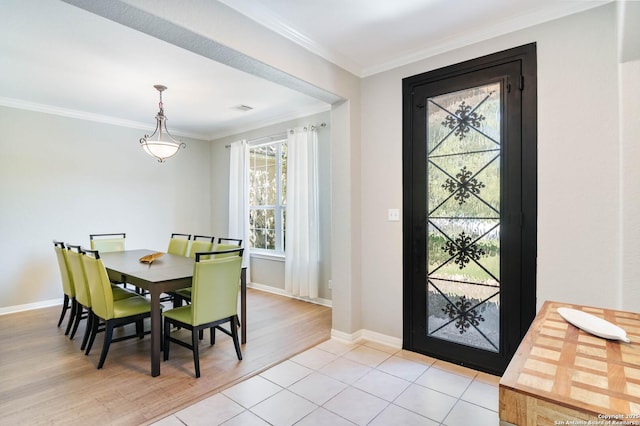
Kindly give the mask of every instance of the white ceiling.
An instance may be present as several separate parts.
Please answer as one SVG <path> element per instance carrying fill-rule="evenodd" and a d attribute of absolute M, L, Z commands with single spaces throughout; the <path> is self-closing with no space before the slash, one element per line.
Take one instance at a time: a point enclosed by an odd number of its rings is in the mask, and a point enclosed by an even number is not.
<path fill-rule="evenodd" d="M 159 98 L 153 84 L 165 84 L 169 89 L 162 95 L 169 129 L 178 135 L 210 139 L 325 110 L 329 107 L 322 101 L 221 64 L 58 0 L 1 0 L 0 5 L 0 105 L 4 105 L 110 122 L 152 131 Z M 324 0 L 219 0 L 226 5 L 359 76 L 366 76 L 451 49 L 606 3 L 610 0 Z M 253 110 L 244 113 L 235 108 L 240 105 L 252 106 Z"/>
<path fill-rule="evenodd" d="M 57 0 L 0 0 L 0 104 L 120 124 L 141 129 L 141 134 L 153 131 L 159 100 L 154 84 L 163 84 L 169 88 L 162 94 L 169 131 L 179 136 L 190 136 L 206 140 L 328 109 L 327 104 L 308 96 L 224 65 L 93 14 L 77 7 Z M 244 112 L 234 108 L 240 105 L 252 106 L 253 110 Z"/>
<path fill-rule="evenodd" d="M 425 58 L 455 48 L 477 42 L 608 3 L 613 0 L 296 0 L 218 0 L 221 2 L 359 76 L 366 76 Z"/>

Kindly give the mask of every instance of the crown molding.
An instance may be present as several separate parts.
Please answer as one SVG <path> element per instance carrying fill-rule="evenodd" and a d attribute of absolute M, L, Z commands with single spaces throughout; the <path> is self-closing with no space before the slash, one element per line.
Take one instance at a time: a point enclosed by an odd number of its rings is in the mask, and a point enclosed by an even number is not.
<path fill-rule="evenodd" d="M 274 18 L 272 25 L 264 24 L 258 20 L 255 21 L 263 25 L 312 53 L 334 64 L 361 78 L 362 71 L 362 67 L 347 57 L 337 52 L 327 48 L 316 42 L 305 35 L 299 32 L 282 21 Z"/>
<path fill-rule="evenodd" d="M 609 3 L 616 0 L 575 1 L 558 2 L 554 8 L 544 7 L 536 11 L 506 18 L 499 22 L 493 23 L 488 27 L 477 27 L 468 31 L 463 34 L 438 40 L 430 44 L 428 48 L 405 52 L 390 60 L 369 66 L 363 67 L 341 54 L 326 47 L 297 30 L 268 9 L 260 4 L 253 3 L 249 6 L 239 7 L 225 0 L 218 1 L 242 14 L 264 27 L 282 36 L 292 42 L 350 72 L 359 77 L 364 78 L 459 48 L 564 17 Z"/>
<path fill-rule="evenodd" d="M 361 77 L 362 67 L 347 57 L 337 52 L 327 48 L 294 28 L 288 23 L 272 12 L 267 8 L 257 3 L 253 3 L 249 6 L 244 7 L 240 7 L 225 0 L 218 0 L 223 4 L 250 19 L 260 25 L 274 32 L 314 54 L 342 68 L 359 77 Z"/>
<path fill-rule="evenodd" d="M 111 116 L 91 113 L 70 109 L 5 97 L 0 97 L 0 106 L 26 110 L 82 120 L 95 122 L 123 127 L 147 131 L 153 126 L 152 124 L 123 119 Z M 208 135 L 182 131 L 176 129 L 172 129 L 172 134 L 179 136 L 202 140 L 208 140 Z"/>
<path fill-rule="evenodd" d="M 610 3 L 615 0 L 601 0 L 594 2 L 560 2 L 554 9 L 544 8 L 540 9 L 535 12 L 507 18 L 488 27 L 477 27 L 461 35 L 438 40 L 429 48 L 408 52 L 392 60 L 369 67 L 363 69 L 360 77 L 363 78 L 416 62 L 463 47 L 545 23 Z"/>
<path fill-rule="evenodd" d="M 82 120 L 95 122 L 129 128 L 145 131 L 150 131 L 150 124 L 103 115 L 68 109 L 10 98 L 4 97 L 0 97 L 0 106 L 26 110 Z M 172 134 L 182 137 L 186 137 L 206 141 L 210 141 L 237 134 L 280 123 L 331 110 L 331 105 L 324 105 L 301 109 L 292 114 L 283 114 L 283 115 L 249 123 L 243 123 L 228 127 L 221 131 L 205 134 L 181 131 L 177 129 L 172 129 Z"/>

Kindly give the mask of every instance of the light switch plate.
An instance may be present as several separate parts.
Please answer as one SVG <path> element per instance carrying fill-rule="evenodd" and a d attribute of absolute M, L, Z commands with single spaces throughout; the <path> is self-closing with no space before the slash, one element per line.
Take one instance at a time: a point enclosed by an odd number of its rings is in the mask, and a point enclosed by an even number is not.
<path fill-rule="evenodd" d="M 400 221 L 400 210 L 398 209 L 388 209 L 388 221 Z"/>

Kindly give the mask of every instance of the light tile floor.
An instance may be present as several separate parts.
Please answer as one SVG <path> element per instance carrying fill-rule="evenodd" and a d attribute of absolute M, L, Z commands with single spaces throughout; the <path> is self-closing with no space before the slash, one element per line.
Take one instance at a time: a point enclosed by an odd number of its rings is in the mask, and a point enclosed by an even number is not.
<path fill-rule="evenodd" d="M 153 426 L 216 425 L 234 426 L 287 425 L 327 425 L 331 426 L 354 425 L 443 425 L 450 426 L 471 425 L 478 426 L 498 426 L 498 387 L 499 377 L 490 375 L 403 350 L 399 350 L 371 342 L 349 344 L 331 339 L 263 372 L 157 422 Z"/>

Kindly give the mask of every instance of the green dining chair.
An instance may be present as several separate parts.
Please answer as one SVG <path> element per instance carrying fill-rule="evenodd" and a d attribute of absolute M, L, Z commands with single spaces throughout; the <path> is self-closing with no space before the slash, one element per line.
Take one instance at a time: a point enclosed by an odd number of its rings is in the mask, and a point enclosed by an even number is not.
<path fill-rule="evenodd" d="M 194 258 L 197 252 L 211 252 L 216 238 L 212 236 L 194 235 L 188 251 L 187 257 Z M 174 308 L 181 306 L 183 301 L 190 301 L 191 297 L 191 287 L 180 289 L 169 293 L 172 298 Z M 205 261 L 209 256 L 207 256 L 200 258 Z"/>
<path fill-rule="evenodd" d="M 215 245 L 215 250 L 221 252 L 238 248 L 242 247 L 242 239 L 229 238 L 219 237 L 218 240 L 216 247 Z M 217 255 L 220 257 L 230 256 L 230 254 L 223 254 L 225 253 Z"/>
<path fill-rule="evenodd" d="M 90 313 L 93 317 L 90 337 L 85 355 L 89 353 L 99 330 L 98 325 L 100 321 L 104 321 L 104 339 L 101 353 L 97 368 L 102 369 L 111 343 L 137 337 L 141 339 L 148 333 L 144 331 L 144 319 L 151 316 L 151 303 L 147 298 L 135 294 L 131 297 L 117 300 L 114 293 L 114 288 L 111 284 L 105 267 L 97 250 L 82 250 L 81 257 L 86 274 L 92 305 Z M 124 325 L 135 323 L 136 327 L 135 334 L 121 336 L 113 339 L 113 329 Z"/>
<path fill-rule="evenodd" d="M 187 250 L 189 246 L 191 235 L 189 234 L 172 233 L 169 243 L 167 251 L 170 254 L 178 255 L 182 256 L 186 256 Z"/>
<path fill-rule="evenodd" d="M 212 236 L 194 235 L 188 253 L 187 257 L 195 258 L 195 254 L 198 252 L 208 252 L 212 251 L 215 239 L 216 238 Z"/>
<path fill-rule="evenodd" d="M 69 339 L 73 339 L 77 331 L 81 319 L 87 319 L 85 332 L 81 346 L 81 350 L 85 350 L 93 324 L 94 317 L 91 315 L 92 305 L 92 301 L 85 269 L 81 257 L 84 250 L 78 245 L 67 245 L 67 259 L 75 287 L 77 307 L 74 324 Z M 137 296 L 135 292 L 120 287 L 110 283 L 115 299 L 119 300 Z"/>
<path fill-rule="evenodd" d="M 70 311 L 69 320 L 65 331 L 65 335 L 68 335 L 74 322 L 77 307 L 77 303 L 75 297 L 75 287 L 69 269 L 67 258 L 67 251 L 64 242 L 54 240 L 53 243 L 60 271 L 64 297 L 62 309 L 57 326 L 60 327 L 68 310 Z"/>
<path fill-rule="evenodd" d="M 242 243 L 242 239 L 224 238 L 220 237 L 215 248 L 216 253 L 215 257 L 237 256 L 237 251 L 232 251 L 241 248 Z M 173 299 L 173 308 L 182 306 L 182 301 L 190 302 L 192 289 L 189 286 L 188 288 L 180 289 L 172 293 Z M 191 250 L 194 258 L 197 251 Z M 203 260 L 208 259 L 210 256 L 203 256 Z M 192 245 L 195 243 L 195 236 Z M 196 250 L 199 251 L 208 251 L 206 250 Z M 230 249 L 232 252 L 227 253 Z"/>
<path fill-rule="evenodd" d="M 88 314 L 91 308 L 91 301 L 83 265 L 80 256 L 82 248 L 78 245 L 73 245 L 67 244 L 67 258 L 70 272 L 75 285 L 77 308 L 74 324 L 70 334 L 69 338 L 73 339 L 77 331 L 80 321 L 86 318 L 87 320 L 84 337 L 82 342 L 81 349 L 84 350 L 89 337 L 91 324 L 90 325 L 91 318 Z"/>
<path fill-rule="evenodd" d="M 120 251 L 125 251 L 126 247 L 126 233 L 104 233 L 100 234 L 89 234 L 90 242 L 90 246 L 92 250 L 97 250 L 102 253 Z M 112 283 L 121 285 L 125 288 L 127 287 L 127 283 L 115 280 L 112 280 Z M 136 288 L 136 292 L 140 294 L 144 293 L 142 289 Z"/>
<path fill-rule="evenodd" d="M 125 251 L 125 245 L 126 233 L 107 233 L 105 234 L 90 234 L 90 246 L 92 250 L 97 250 L 100 252 Z"/>
<path fill-rule="evenodd" d="M 169 310 L 164 313 L 164 361 L 169 360 L 170 346 L 171 341 L 192 351 L 195 369 L 195 378 L 200 377 L 199 349 L 199 335 L 201 330 L 210 329 L 210 341 L 211 345 L 215 344 L 215 331 L 219 330 L 232 337 L 238 360 L 242 360 L 237 327 L 239 322 L 237 312 L 238 289 L 242 265 L 242 257 L 243 249 L 235 249 L 231 257 L 215 258 L 216 252 L 197 253 L 195 259 L 191 304 Z M 191 330 L 191 343 L 186 342 L 171 335 L 171 326 Z M 214 257 L 206 261 L 201 258 L 206 255 Z M 229 323 L 229 330 L 222 327 L 224 323 Z"/>

